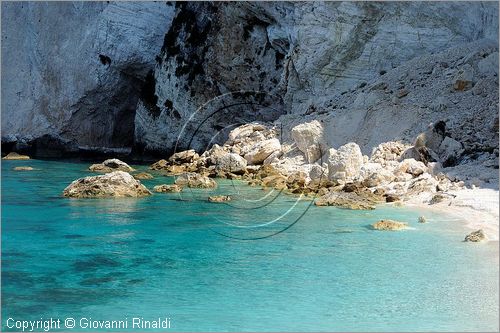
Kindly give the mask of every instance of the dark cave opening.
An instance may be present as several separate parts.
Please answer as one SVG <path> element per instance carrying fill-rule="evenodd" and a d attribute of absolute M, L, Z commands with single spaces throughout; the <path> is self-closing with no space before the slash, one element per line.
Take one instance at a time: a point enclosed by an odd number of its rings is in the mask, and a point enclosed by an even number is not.
<path fill-rule="evenodd" d="M 156 87 L 156 84 L 153 70 L 150 70 L 147 75 L 143 84 L 140 91 L 140 97 L 142 101 L 153 117 L 156 118 L 160 115 L 161 111 L 159 107 L 157 106 L 158 98 L 155 91 Z"/>

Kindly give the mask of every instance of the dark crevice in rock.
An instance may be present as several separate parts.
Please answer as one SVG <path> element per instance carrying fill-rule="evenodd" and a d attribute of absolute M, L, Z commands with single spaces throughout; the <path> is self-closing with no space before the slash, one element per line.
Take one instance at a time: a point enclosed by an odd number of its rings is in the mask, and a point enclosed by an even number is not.
<path fill-rule="evenodd" d="M 149 111 L 153 118 L 157 118 L 160 115 L 161 111 L 157 105 L 158 101 L 158 97 L 155 92 L 156 84 L 153 70 L 150 70 L 147 75 L 141 90 L 140 96 L 142 101 Z"/>
<path fill-rule="evenodd" d="M 101 54 L 99 54 L 99 58 L 100 62 L 104 65 L 109 65 L 107 66 L 111 65 L 111 58 L 105 55 Z"/>
<path fill-rule="evenodd" d="M 161 58 L 169 59 L 175 56 L 176 65 L 175 74 L 178 78 L 187 74 L 187 85 L 191 86 L 196 78 L 205 74 L 204 70 L 205 56 L 208 48 L 205 44 L 207 37 L 211 30 L 212 24 L 210 20 L 198 20 L 198 16 L 195 11 L 191 9 L 189 3 L 177 3 L 176 6 L 178 10 L 169 30 L 165 36 L 161 52 Z M 214 5 L 207 3 L 203 5 L 209 11 L 213 11 Z M 183 39 L 178 37 L 183 35 Z"/>

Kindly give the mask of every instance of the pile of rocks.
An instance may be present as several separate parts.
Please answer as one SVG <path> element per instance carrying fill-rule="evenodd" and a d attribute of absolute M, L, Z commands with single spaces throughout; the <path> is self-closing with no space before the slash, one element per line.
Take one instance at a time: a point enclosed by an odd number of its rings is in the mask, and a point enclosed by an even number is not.
<path fill-rule="evenodd" d="M 336 148 L 328 147 L 324 138 L 324 131 L 320 122 L 314 120 L 296 126 L 291 130 L 291 141 L 281 143 L 277 130 L 274 126 L 257 123 L 247 124 L 236 128 L 229 133 L 229 139 L 221 146 L 216 144 L 200 155 L 191 150 L 176 153 L 167 160 L 161 160 L 151 165 L 151 169 L 165 171 L 170 174 L 179 175 L 175 183 L 182 186 L 209 188 L 217 185 L 211 178 L 246 179 L 250 185 L 258 185 L 291 193 L 317 196 L 315 204 L 319 206 L 331 205 L 354 209 L 373 209 L 377 203 L 407 200 L 420 196 L 425 201 L 431 201 L 435 194 L 462 187 L 464 182 L 450 180 L 442 171 L 442 162 L 457 157 L 460 153 L 459 144 L 445 134 L 445 123 L 430 124 L 427 131 L 418 136 L 413 146 L 400 142 L 390 142 L 382 143 L 374 149 L 370 157 L 363 155 L 359 146 L 352 142 Z"/>

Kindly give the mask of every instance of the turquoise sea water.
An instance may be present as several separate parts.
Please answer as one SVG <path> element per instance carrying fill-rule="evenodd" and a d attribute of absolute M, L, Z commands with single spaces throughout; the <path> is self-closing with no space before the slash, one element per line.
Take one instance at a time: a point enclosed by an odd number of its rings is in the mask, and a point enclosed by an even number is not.
<path fill-rule="evenodd" d="M 89 175 L 86 164 L 30 160 L 26 161 L 2 161 L 2 328 L 7 331 L 6 319 L 31 320 L 51 318 L 75 318 L 77 331 L 86 331 L 78 325 L 81 317 L 96 320 L 128 320 L 131 330 L 131 318 L 136 317 L 152 320 L 169 317 L 172 331 L 466 331 L 498 331 L 499 290 L 498 243 L 472 244 L 461 242 L 469 230 L 460 222 L 444 216 L 427 216 L 428 224 L 417 224 L 420 211 L 394 207 L 381 207 L 374 211 L 356 211 L 310 206 L 310 202 L 224 180 L 215 192 L 234 195 L 236 199 L 227 205 L 207 203 L 208 190 L 188 190 L 181 194 L 159 194 L 139 199 L 69 199 L 60 197 L 62 190 L 74 179 Z M 367 226 L 380 218 L 391 218 L 407 222 L 415 229 L 398 232 L 371 231 Z M 161 183 L 173 183 L 173 178 L 157 177 L 143 182 L 149 188 Z M 237 240 L 220 234 L 238 238 L 259 238 L 282 230 L 298 219 L 296 224 L 275 236 L 257 240 Z M 12 171 L 13 166 L 26 165 L 40 169 L 32 172 Z"/>

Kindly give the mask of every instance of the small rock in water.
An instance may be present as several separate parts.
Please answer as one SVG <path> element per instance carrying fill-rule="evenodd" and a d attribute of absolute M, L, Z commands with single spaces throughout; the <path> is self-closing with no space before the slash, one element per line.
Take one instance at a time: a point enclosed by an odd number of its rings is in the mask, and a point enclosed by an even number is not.
<path fill-rule="evenodd" d="M 175 184 L 171 185 L 164 184 L 160 185 L 154 186 L 154 190 L 155 192 L 164 193 L 175 193 L 180 192 L 182 191 L 182 187 L 178 185 Z"/>
<path fill-rule="evenodd" d="M 146 172 L 143 172 L 133 175 L 134 178 L 140 180 L 149 179 L 153 179 L 154 177 L 150 174 Z"/>
<path fill-rule="evenodd" d="M 215 202 L 217 203 L 231 201 L 231 197 L 227 195 L 218 195 L 216 196 L 209 196 L 208 199 L 209 202 Z"/>
<path fill-rule="evenodd" d="M 18 171 L 30 171 L 34 170 L 34 168 L 27 166 L 17 166 L 19 167 L 14 167 L 13 170 Z"/>
<path fill-rule="evenodd" d="M 22 155 L 15 152 L 12 152 L 10 153 L 1 159 L 8 160 L 29 160 L 30 158 L 30 157 L 26 155 Z"/>
<path fill-rule="evenodd" d="M 427 221 L 425 217 L 426 216 L 421 216 L 418 218 L 418 222 L 421 223 L 427 223 Z"/>
<path fill-rule="evenodd" d="M 486 240 L 486 236 L 483 231 L 484 230 L 480 229 L 471 233 L 466 236 L 464 241 L 469 242 L 479 242 L 484 241 Z"/>
<path fill-rule="evenodd" d="M 336 206 L 338 207 L 356 210 L 371 210 L 375 209 L 376 202 L 368 198 L 363 197 L 353 192 L 346 193 L 344 192 L 328 192 L 328 193 L 316 199 L 314 204 L 317 206 Z"/>
<path fill-rule="evenodd" d="M 407 228 L 407 224 L 405 223 L 386 219 L 388 220 L 381 220 L 371 225 L 376 230 L 391 231 L 402 230 Z"/>

